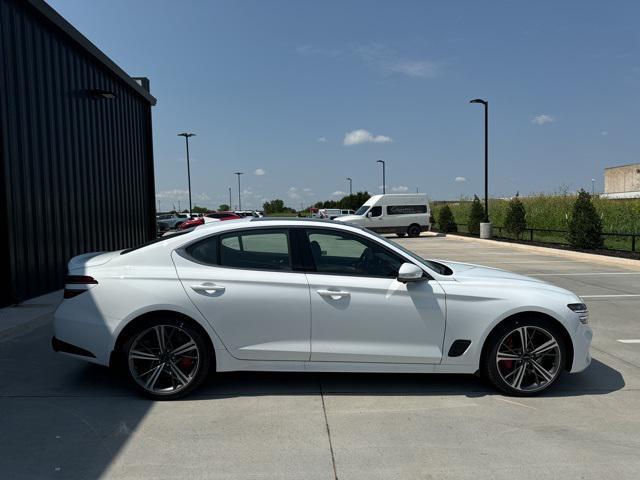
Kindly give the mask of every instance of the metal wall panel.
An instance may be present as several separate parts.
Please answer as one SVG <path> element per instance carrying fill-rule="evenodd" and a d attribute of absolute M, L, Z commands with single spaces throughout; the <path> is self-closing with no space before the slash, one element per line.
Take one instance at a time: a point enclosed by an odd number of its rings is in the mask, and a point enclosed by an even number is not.
<path fill-rule="evenodd" d="M 25 1 L 0 0 L 0 188 L 2 207 L 0 249 L 0 270 L 10 286 L 9 295 L 17 301 L 62 287 L 68 259 L 80 253 L 126 248 L 151 239 L 155 234 L 155 210 L 150 102 Z M 95 88 L 116 93 L 113 99 L 100 98 L 91 93 Z M 5 305 L 9 300 L 0 298 Z"/>

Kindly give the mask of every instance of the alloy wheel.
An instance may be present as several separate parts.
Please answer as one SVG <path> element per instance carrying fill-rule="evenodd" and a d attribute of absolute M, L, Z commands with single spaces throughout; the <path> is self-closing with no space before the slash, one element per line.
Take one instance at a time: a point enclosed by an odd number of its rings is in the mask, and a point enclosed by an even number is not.
<path fill-rule="evenodd" d="M 535 392 L 543 389 L 555 380 L 561 370 L 561 350 L 557 340 L 549 331 L 537 326 L 519 326 L 503 336 L 497 350 L 496 359 L 497 370 L 503 381 L 513 389 L 523 392 Z"/>
<path fill-rule="evenodd" d="M 200 351 L 194 338 L 184 329 L 177 325 L 161 324 L 149 328 L 139 333 L 134 339 L 128 352 L 128 366 L 131 375 L 138 385 L 148 392 L 157 395 L 173 395 L 189 386 L 194 380 L 200 366 Z"/>

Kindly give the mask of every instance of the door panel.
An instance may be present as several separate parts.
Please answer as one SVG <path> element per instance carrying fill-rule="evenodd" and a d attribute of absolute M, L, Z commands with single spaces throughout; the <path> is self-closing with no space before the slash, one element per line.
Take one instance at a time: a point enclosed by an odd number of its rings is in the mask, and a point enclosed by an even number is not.
<path fill-rule="evenodd" d="M 257 237 L 259 230 L 255 230 L 238 241 L 227 236 L 218 244 L 201 241 L 188 253 L 173 252 L 173 258 L 179 277 L 188 296 L 203 315 L 210 323 L 232 356 L 240 359 L 308 361 L 310 356 L 310 308 L 308 284 L 304 273 L 290 271 L 286 243 L 277 243 L 278 235 L 284 235 L 283 231 L 263 235 L 262 240 Z M 203 263 L 222 262 L 234 264 L 235 268 Z M 272 271 L 257 269 L 264 267 L 279 269 Z M 217 237 L 210 237 L 213 243 Z M 258 268 L 244 268 L 251 265 Z"/>
<path fill-rule="evenodd" d="M 444 292 L 435 280 L 404 284 L 392 279 L 313 274 L 307 274 L 311 295 L 312 321 L 311 360 L 316 361 L 420 363 L 441 363 L 445 324 L 445 305 Z M 332 296 L 324 292 L 333 290 L 338 293 Z"/>

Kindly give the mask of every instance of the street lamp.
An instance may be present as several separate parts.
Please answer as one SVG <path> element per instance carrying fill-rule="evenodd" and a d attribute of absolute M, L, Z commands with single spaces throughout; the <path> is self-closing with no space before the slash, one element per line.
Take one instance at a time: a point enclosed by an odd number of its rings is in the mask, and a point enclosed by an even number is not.
<path fill-rule="evenodd" d="M 235 175 L 237 175 L 238 185 L 238 210 L 242 210 L 241 203 L 240 177 L 243 173 L 244 172 L 234 172 Z"/>
<path fill-rule="evenodd" d="M 485 179 L 484 183 L 485 191 L 485 209 L 484 222 L 489 224 L 488 199 L 488 101 L 481 99 L 474 99 L 469 102 L 474 103 L 482 104 L 484 107 L 485 131 L 485 149 Z"/>
<path fill-rule="evenodd" d="M 229 195 L 229 210 L 232 210 L 232 188 L 230 187 L 228 187 Z"/>
<path fill-rule="evenodd" d="M 592 179 L 592 197 L 595 193 L 595 179 Z"/>
<path fill-rule="evenodd" d="M 191 216 L 192 210 L 191 182 L 190 177 L 190 169 L 189 146 L 189 138 L 196 135 L 193 133 L 182 132 L 176 135 L 185 137 L 186 147 L 187 162 L 188 178 L 188 182 L 189 204 L 189 216 Z"/>
<path fill-rule="evenodd" d="M 385 161 L 381 160 L 377 160 L 376 164 L 377 163 L 381 163 L 382 165 L 382 177 L 383 181 L 382 185 L 383 189 L 383 194 L 387 193 L 386 192 L 386 188 L 385 169 Z"/>
<path fill-rule="evenodd" d="M 352 193 L 352 179 L 350 177 L 346 177 L 346 178 L 349 182 L 349 194 L 351 197 Z"/>

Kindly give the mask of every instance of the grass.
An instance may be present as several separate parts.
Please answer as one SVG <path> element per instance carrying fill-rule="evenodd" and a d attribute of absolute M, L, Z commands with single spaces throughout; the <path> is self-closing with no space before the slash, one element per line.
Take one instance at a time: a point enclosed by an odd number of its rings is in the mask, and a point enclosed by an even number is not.
<path fill-rule="evenodd" d="M 536 229 L 567 230 L 569 220 L 576 197 L 571 195 L 539 195 L 520 198 L 525 207 L 527 227 Z M 593 197 L 593 202 L 602 220 L 604 233 L 615 233 L 640 234 L 640 199 L 626 199 L 616 200 Z M 433 215 L 437 220 L 439 209 L 446 203 L 451 208 L 456 223 L 461 224 L 468 223 L 471 201 L 463 199 L 457 202 L 440 202 L 433 207 Z M 504 225 L 509 200 L 489 199 L 489 212 L 494 226 L 500 226 Z M 604 236 L 605 248 L 615 250 L 631 251 L 632 241 L 630 236 L 624 237 L 614 237 Z M 548 233 L 535 231 L 533 241 L 550 243 L 567 244 L 566 236 L 561 233 Z M 493 230 L 497 233 L 506 238 L 512 238 L 504 231 Z M 530 232 L 524 232 L 523 240 L 530 241 Z M 636 238 L 636 252 L 640 247 L 640 238 Z M 461 233 L 466 233 L 465 227 L 459 226 Z"/>

